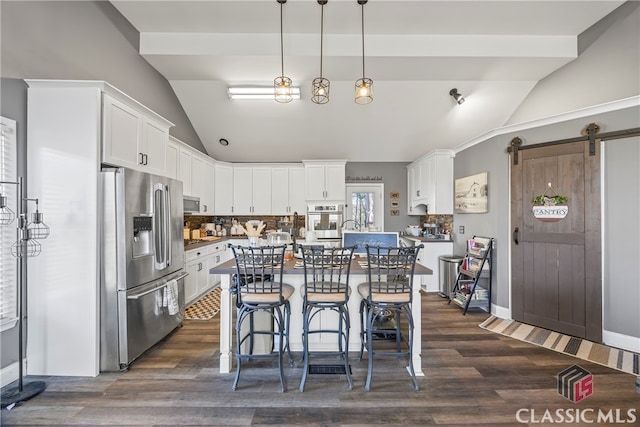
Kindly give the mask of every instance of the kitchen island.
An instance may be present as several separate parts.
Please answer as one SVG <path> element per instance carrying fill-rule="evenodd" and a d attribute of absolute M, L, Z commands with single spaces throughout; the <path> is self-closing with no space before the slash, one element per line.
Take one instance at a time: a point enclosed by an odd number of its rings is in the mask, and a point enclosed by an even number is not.
<path fill-rule="evenodd" d="M 221 275 L 220 338 L 220 373 L 230 373 L 235 352 L 232 346 L 234 329 L 233 324 L 233 305 L 232 296 L 230 292 L 232 277 L 236 272 L 236 264 L 234 258 L 220 265 L 210 269 L 208 273 Z M 283 282 L 294 286 L 296 293 L 290 298 L 291 310 L 290 337 L 291 351 L 302 351 L 302 298 L 301 289 L 304 285 L 304 268 L 296 268 L 296 262 L 301 262 L 297 258 L 285 262 L 283 269 Z M 358 285 L 367 280 L 367 270 L 361 267 L 358 256 L 354 255 L 351 266 L 350 279 L 351 295 L 348 303 L 350 315 L 351 327 L 349 345 L 350 352 L 360 351 L 360 328 L 361 322 L 359 314 L 361 298 L 357 290 Z M 424 376 L 421 368 L 421 305 L 419 277 L 415 277 L 415 281 L 412 310 L 414 325 L 414 337 L 412 361 L 417 376 Z M 309 343 L 315 351 L 334 350 L 336 345 L 335 337 L 323 340 L 322 334 L 315 334 L 314 340 Z M 432 270 L 416 263 L 414 274 L 417 276 L 433 274 Z M 338 322 L 331 314 L 325 317 L 321 316 L 314 320 L 318 322 Z"/>

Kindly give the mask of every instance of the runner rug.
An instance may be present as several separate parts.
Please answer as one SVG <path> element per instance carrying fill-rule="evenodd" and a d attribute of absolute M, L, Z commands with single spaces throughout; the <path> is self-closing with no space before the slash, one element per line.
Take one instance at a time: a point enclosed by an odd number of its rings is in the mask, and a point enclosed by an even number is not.
<path fill-rule="evenodd" d="M 185 309 L 185 319 L 200 320 L 210 320 L 220 311 L 220 300 L 221 288 L 217 287 L 204 296 L 199 300 Z"/>
<path fill-rule="evenodd" d="M 491 315 L 487 320 L 479 325 L 483 329 L 549 349 L 634 375 L 640 375 L 640 354 L 604 345 L 579 338 L 570 336 L 511 320 L 501 319 Z"/>

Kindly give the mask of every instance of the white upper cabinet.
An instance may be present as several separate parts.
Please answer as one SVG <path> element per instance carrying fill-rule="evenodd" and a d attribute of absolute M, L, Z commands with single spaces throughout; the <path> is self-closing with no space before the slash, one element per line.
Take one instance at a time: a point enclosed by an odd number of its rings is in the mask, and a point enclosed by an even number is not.
<path fill-rule="evenodd" d="M 108 94 L 103 93 L 103 127 L 102 162 L 108 164 L 130 168 L 160 175 L 166 175 L 166 153 L 171 123 L 146 111 L 133 102 L 127 103 Z"/>
<path fill-rule="evenodd" d="M 179 152 L 179 160 L 178 179 L 183 182 L 183 194 L 185 195 L 194 196 L 192 189 L 192 167 L 193 151 L 189 148 L 185 145 L 181 146 Z"/>
<path fill-rule="evenodd" d="M 408 199 L 407 200 L 408 204 L 407 211 L 409 215 L 422 215 L 426 214 L 426 192 L 422 187 L 422 176 L 424 167 L 423 162 L 415 162 L 407 166 Z"/>
<path fill-rule="evenodd" d="M 433 184 L 427 187 L 433 204 L 432 212 L 438 214 L 453 214 L 454 208 L 454 190 L 453 167 L 455 154 L 449 150 L 437 150 L 433 156 L 430 165 L 429 177 Z"/>
<path fill-rule="evenodd" d="M 303 161 L 305 168 L 305 192 L 307 201 L 325 201 L 329 200 L 344 203 L 345 199 L 345 169 L 346 161 Z"/>
<path fill-rule="evenodd" d="M 183 194 L 189 196 L 200 198 L 200 214 L 213 215 L 215 199 L 214 194 L 214 182 L 215 176 L 214 169 L 215 161 L 211 158 L 181 141 L 171 136 L 170 141 L 170 146 L 174 144 L 178 147 L 177 170 L 177 179 L 183 182 Z M 172 157 L 171 150 L 169 150 L 167 156 L 168 159 Z"/>
<path fill-rule="evenodd" d="M 271 167 L 267 166 L 254 167 L 248 166 L 233 166 L 233 198 L 234 214 L 243 215 L 267 215 L 271 214 L 271 196 L 272 192 L 271 175 Z"/>
<path fill-rule="evenodd" d="M 215 215 L 233 215 L 234 213 L 233 199 L 234 193 L 234 169 L 232 164 L 217 162 L 216 161 L 214 170 L 215 174 L 214 183 L 215 207 Z"/>
<path fill-rule="evenodd" d="M 180 152 L 180 142 L 174 138 L 170 136 L 167 146 L 166 159 L 166 167 L 165 176 L 174 179 L 178 179 L 179 164 Z"/>
<path fill-rule="evenodd" d="M 274 166 L 271 171 L 271 180 L 272 184 L 271 199 L 271 207 L 273 215 L 289 215 L 295 212 L 303 215 L 306 211 L 305 182 L 305 171 L 303 166 Z"/>
<path fill-rule="evenodd" d="M 408 215 L 439 214 L 452 214 L 454 193 L 453 186 L 453 163 L 454 153 L 450 150 L 435 150 L 435 151 L 414 162 L 407 167 L 408 196 Z"/>
<path fill-rule="evenodd" d="M 193 154 L 191 166 L 192 188 L 192 195 L 200 198 L 200 214 L 214 215 L 214 184 L 215 176 L 213 160 L 203 155 Z"/>

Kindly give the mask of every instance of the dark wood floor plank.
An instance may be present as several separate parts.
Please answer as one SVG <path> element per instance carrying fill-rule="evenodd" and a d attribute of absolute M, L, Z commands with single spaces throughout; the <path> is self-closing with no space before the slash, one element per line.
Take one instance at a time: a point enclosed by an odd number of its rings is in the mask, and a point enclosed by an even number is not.
<path fill-rule="evenodd" d="M 0 414 L 2 426 L 53 425 L 101 425 L 134 426 L 190 425 L 261 426 L 372 425 L 415 426 L 426 425 L 451 426 L 458 425 L 517 426 L 516 412 L 522 408 L 530 408 L 542 414 L 546 409 L 592 408 L 606 410 L 635 408 L 640 421 L 640 394 L 635 392 L 635 377 L 627 374 L 490 332 L 477 326 L 489 316 L 483 312 L 470 312 L 463 317 L 460 309 L 435 295 L 423 295 L 422 343 L 422 368 L 425 375 L 418 378 L 420 390 L 414 391 L 404 364 L 394 359 L 375 360 L 371 392 L 364 391 L 367 366 L 366 354 L 361 362 L 353 352 L 351 364 L 354 389 L 349 391 L 344 375 L 309 375 L 303 394 L 297 389 L 303 371 L 298 353 L 293 367 L 285 367 L 288 393 L 280 393 L 277 369 L 273 360 L 247 364 L 243 369 L 238 391 L 231 390 L 234 374 L 219 374 L 219 317 L 206 321 L 186 320 L 181 327 L 145 354 L 125 372 L 104 373 L 95 378 L 45 377 L 48 386 L 44 393 L 18 407 Z M 557 374 L 571 364 L 579 364 L 594 375 L 594 394 L 575 405 L 557 393 Z"/>

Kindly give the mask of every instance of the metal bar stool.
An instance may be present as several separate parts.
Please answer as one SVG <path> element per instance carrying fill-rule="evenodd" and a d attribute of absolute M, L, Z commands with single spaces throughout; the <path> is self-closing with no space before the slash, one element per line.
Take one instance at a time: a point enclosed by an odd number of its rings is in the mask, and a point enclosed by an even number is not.
<path fill-rule="evenodd" d="M 299 388 L 303 392 L 310 367 L 310 357 L 318 356 L 327 357 L 336 356 L 342 359 L 349 389 L 352 389 L 352 385 L 348 355 L 348 348 L 350 325 L 348 302 L 350 294 L 349 281 L 349 275 L 354 247 L 342 248 L 327 248 L 315 246 L 303 246 L 301 250 L 303 259 L 305 283 L 303 290 L 303 373 Z M 310 334 L 335 334 L 337 338 L 337 351 L 310 351 L 309 338 Z M 319 329 L 311 329 L 311 321 L 322 312 L 335 312 L 338 316 L 338 324 L 337 329 L 325 326 L 326 318 L 321 319 Z"/>
<path fill-rule="evenodd" d="M 230 245 L 235 258 L 237 271 L 235 292 L 237 297 L 236 342 L 236 374 L 232 388 L 236 391 L 238 383 L 243 360 L 270 358 L 277 358 L 280 377 L 281 391 L 286 391 L 286 383 L 283 366 L 283 352 L 287 350 L 290 364 L 294 364 L 289 346 L 290 298 L 294 291 L 294 287 L 282 282 L 284 255 L 286 245 L 276 246 L 269 246 L 247 247 Z M 259 335 L 266 335 L 272 337 L 271 352 L 264 354 L 254 354 L 254 338 Z M 261 312 L 266 313 L 272 319 L 273 325 L 269 330 L 259 330 L 255 329 L 254 315 Z M 243 354 L 242 347 L 248 339 L 249 350 Z M 248 329 L 243 332 L 243 324 L 247 319 L 249 324 Z M 274 354 L 274 345 L 277 337 L 278 349 Z"/>
<path fill-rule="evenodd" d="M 412 357 L 413 349 L 413 336 L 414 326 L 412 312 L 412 286 L 417 255 L 422 245 L 410 247 L 383 247 L 366 245 L 368 281 L 358 285 L 358 291 L 362 298 L 360 306 L 361 328 L 361 346 L 359 358 L 361 361 L 366 346 L 368 357 L 368 371 L 365 386 L 365 390 L 369 391 L 373 372 L 373 358 L 379 356 L 408 358 L 408 367 L 415 391 L 420 389 L 415 374 Z M 374 349 L 374 337 L 395 338 L 395 349 Z M 402 334 L 401 323 L 403 317 L 407 322 L 407 334 Z"/>

